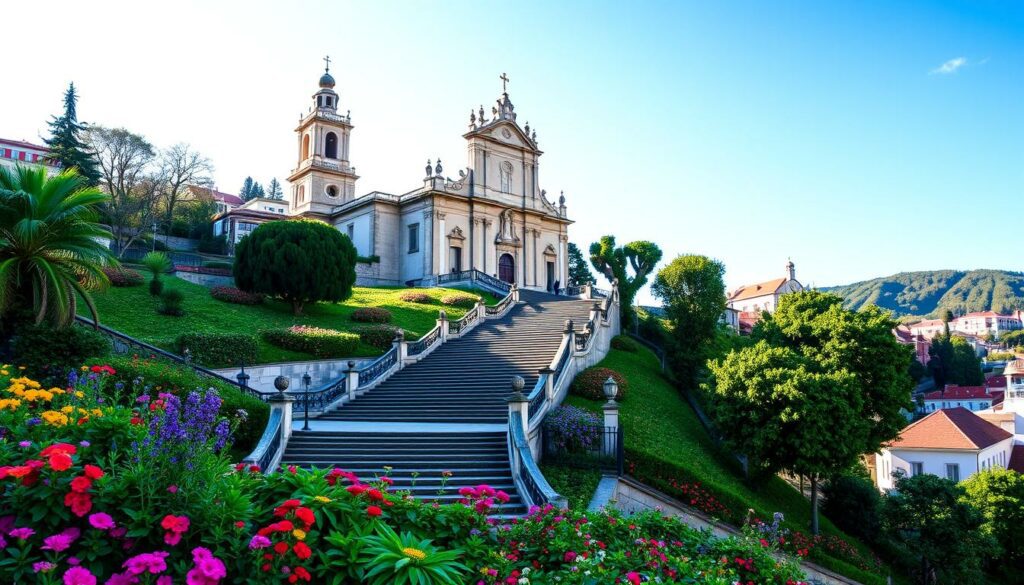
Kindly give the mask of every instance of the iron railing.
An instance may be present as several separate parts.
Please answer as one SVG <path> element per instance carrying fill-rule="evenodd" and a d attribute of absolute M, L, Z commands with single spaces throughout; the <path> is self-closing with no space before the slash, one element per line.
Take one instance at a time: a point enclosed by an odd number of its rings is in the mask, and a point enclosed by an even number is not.
<path fill-rule="evenodd" d="M 440 338 L 440 326 L 436 326 L 432 330 L 418 340 L 407 343 L 407 356 L 417 356 L 424 352 L 436 343 Z"/>
<path fill-rule="evenodd" d="M 611 291 L 607 289 L 603 289 L 595 287 L 591 289 L 593 296 L 600 298 L 611 298 Z"/>
<path fill-rule="evenodd" d="M 541 506 L 548 504 L 561 508 L 566 505 L 565 499 L 555 491 L 545 479 L 534 459 L 523 429 L 523 422 L 519 411 L 509 415 L 509 445 L 512 468 L 516 474 L 516 478 L 523 489 L 526 497 L 532 505 Z"/>
<path fill-rule="evenodd" d="M 254 450 L 243 461 L 248 464 L 256 464 L 263 473 L 271 473 L 270 467 L 276 455 L 281 448 L 281 428 L 283 420 L 282 409 L 272 409 L 263 434 Z"/>
<path fill-rule="evenodd" d="M 542 440 L 544 461 L 577 468 L 600 469 L 606 472 L 614 472 L 622 476 L 624 461 L 623 426 L 609 427 L 599 424 L 577 428 L 571 436 L 562 433 L 560 429 L 552 428 L 545 424 L 542 428 Z"/>
<path fill-rule="evenodd" d="M 582 292 L 582 286 L 573 285 L 565 286 L 564 293 L 567 296 L 579 296 Z"/>
<path fill-rule="evenodd" d="M 297 413 L 303 411 L 308 401 L 309 410 L 314 411 L 322 411 L 342 397 L 347 393 L 347 384 L 348 378 L 347 374 L 343 374 L 340 378 L 336 379 L 317 389 L 308 392 L 296 391 L 291 391 L 288 394 L 296 399 L 293 411 Z"/>
<path fill-rule="evenodd" d="M 394 347 L 367 366 L 359 371 L 359 387 L 364 387 L 377 379 L 393 367 L 397 362 L 397 352 Z"/>
<path fill-rule="evenodd" d="M 541 374 L 536 385 L 529 395 L 528 420 L 532 421 L 544 405 L 546 397 L 546 387 L 548 374 Z"/>
<path fill-rule="evenodd" d="M 195 373 L 201 377 L 214 380 L 218 382 L 234 386 L 244 393 L 263 400 L 267 399 L 273 393 L 263 393 L 194 363 L 182 357 L 137 339 L 81 316 L 76 316 L 76 321 L 83 325 L 94 328 L 111 339 L 113 352 L 118 355 L 133 355 L 146 356 L 172 362 L 189 368 Z"/>

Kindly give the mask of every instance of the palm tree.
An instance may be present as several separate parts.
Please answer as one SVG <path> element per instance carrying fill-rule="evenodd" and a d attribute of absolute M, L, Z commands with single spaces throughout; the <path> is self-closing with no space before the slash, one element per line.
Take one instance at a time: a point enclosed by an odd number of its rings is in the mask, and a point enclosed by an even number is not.
<path fill-rule="evenodd" d="M 79 295 L 88 307 L 96 323 L 99 317 L 89 292 L 105 287 L 109 282 L 101 268 L 118 264 L 103 242 L 112 239 L 110 231 L 98 223 L 99 207 L 109 198 L 101 190 L 88 186 L 84 178 L 72 168 L 50 178 L 43 167 L 17 166 L 14 170 L 0 167 L 0 312 L 7 322 L 18 311 L 31 308 L 37 324 L 46 321 L 57 327 L 67 327 L 74 321 Z"/>

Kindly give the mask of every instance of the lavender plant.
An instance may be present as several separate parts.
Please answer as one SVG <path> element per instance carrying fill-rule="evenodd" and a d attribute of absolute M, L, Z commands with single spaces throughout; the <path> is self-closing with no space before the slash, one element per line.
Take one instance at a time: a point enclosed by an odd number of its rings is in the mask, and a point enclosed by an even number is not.
<path fill-rule="evenodd" d="M 558 451 L 565 452 L 587 452 L 600 448 L 603 423 L 597 415 L 586 410 L 572 406 L 560 406 L 547 415 L 544 422 L 548 440 L 551 441 L 551 446 Z"/>

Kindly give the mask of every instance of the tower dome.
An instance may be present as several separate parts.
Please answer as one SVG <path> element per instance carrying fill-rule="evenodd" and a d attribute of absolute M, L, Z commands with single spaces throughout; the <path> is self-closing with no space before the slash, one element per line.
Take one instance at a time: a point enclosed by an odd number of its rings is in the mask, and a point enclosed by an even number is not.
<path fill-rule="evenodd" d="M 333 89 L 335 85 L 335 81 L 333 77 L 326 71 L 321 77 L 319 81 L 319 86 L 322 88 Z"/>

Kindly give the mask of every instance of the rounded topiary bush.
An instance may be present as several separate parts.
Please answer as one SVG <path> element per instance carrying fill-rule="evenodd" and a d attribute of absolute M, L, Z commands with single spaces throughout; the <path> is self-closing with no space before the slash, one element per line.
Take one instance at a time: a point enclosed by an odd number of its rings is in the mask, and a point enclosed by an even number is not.
<path fill-rule="evenodd" d="M 440 300 L 444 305 L 468 308 L 473 307 L 481 298 L 473 295 L 456 293 L 443 296 Z"/>
<path fill-rule="evenodd" d="M 210 289 L 211 298 L 230 303 L 246 305 L 258 305 L 262 303 L 264 299 L 264 295 L 257 293 L 248 293 L 237 288 L 229 286 L 216 286 Z"/>
<path fill-rule="evenodd" d="M 423 304 L 432 303 L 432 298 L 428 294 L 418 291 L 406 291 L 399 294 L 399 300 L 406 302 Z"/>
<path fill-rule="evenodd" d="M 113 287 L 131 287 L 143 285 L 144 279 L 142 274 L 135 270 L 121 267 L 117 268 L 111 267 L 106 267 L 102 269 Z"/>
<path fill-rule="evenodd" d="M 362 327 L 357 330 L 359 338 L 366 344 L 372 347 L 382 350 L 386 350 L 390 349 L 396 336 L 401 329 L 397 327 L 385 325 L 370 326 Z"/>
<path fill-rule="evenodd" d="M 624 335 L 618 335 L 611 340 L 611 347 L 614 349 L 635 353 L 639 350 L 639 344 L 633 339 Z"/>
<path fill-rule="evenodd" d="M 251 334 L 233 333 L 199 332 L 181 334 L 175 341 L 175 350 L 180 354 L 184 354 L 187 348 L 194 362 L 209 367 L 236 366 L 242 363 L 251 364 L 257 360 L 259 350 L 256 336 Z"/>
<path fill-rule="evenodd" d="M 157 312 L 164 315 L 180 317 L 184 315 L 183 305 L 185 296 L 183 292 L 177 289 L 165 289 L 160 295 L 161 302 L 157 308 Z M 152 284 L 160 281 L 152 280 L 150 290 L 151 294 L 153 290 Z"/>
<path fill-rule="evenodd" d="M 391 312 L 385 309 L 377 307 L 363 307 L 355 310 L 350 317 L 352 321 L 367 323 L 389 323 L 391 320 Z"/>
<path fill-rule="evenodd" d="M 608 368 L 595 366 L 587 369 L 576 376 L 571 386 L 571 393 L 592 400 L 605 400 L 603 385 L 608 378 L 612 377 L 618 385 L 618 392 L 615 399 L 621 401 L 625 399 L 628 389 L 628 382 L 625 377 L 616 371 Z"/>
<path fill-rule="evenodd" d="M 360 335 L 324 328 L 301 325 L 296 325 L 288 328 L 266 330 L 262 332 L 262 337 L 270 344 L 286 349 L 308 353 L 319 358 L 333 358 L 348 357 L 354 354 L 360 339 Z"/>

